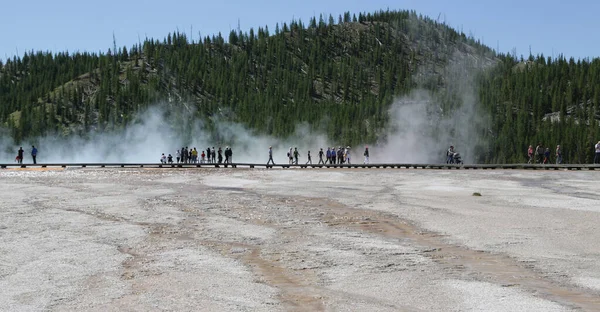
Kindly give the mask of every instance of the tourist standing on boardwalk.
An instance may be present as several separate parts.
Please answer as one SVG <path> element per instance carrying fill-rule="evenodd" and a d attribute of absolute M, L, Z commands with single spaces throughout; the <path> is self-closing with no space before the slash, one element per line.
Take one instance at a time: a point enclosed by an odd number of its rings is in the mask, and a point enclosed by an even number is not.
<path fill-rule="evenodd" d="M 454 152 L 454 148 L 453 146 L 449 146 L 451 147 L 447 150 L 447 154 L 446 163 L 449 164 L 453 163 Z"/>
<path fill-rule="evenodd" d="M 556 164 L 562 164 L 563 161 L 562 156 L 562 151 L 560 145 L 557 145 L 555 154 L 556 158 Z"/>
<path fill-rule="evenodd" d="M 334 164 L 335 166 L 336 162 L 337 153 L 336 155 L 336 153 L 335 146 L 332 146 L 331 153 L 331 155 L 330 164 Z"/>
<path fill-rule="evenodd" d="M 369 164 L 369 151 L 367 145 L 365 148 L 364 155 L 363 153 L 364 157 L 364 162 L 362 163 L 366 164 Z"/>
<path fill-rule="evenodd" d="M 351 146 L 347 146 L 347 148 L 345 150 L 345 161 L 347 164 L 351 164 L 350 147 Z"/>
<path fill-rule="evenodd" d="M 19 164 L 22 164 L 23 163 L 24 151 L 22 147 L 20 147 L 20 149 L 18 151 L 17 159 Z"/>
<path fill-rule="evenodd" d="M 595 151 L 594 164 L 595 164 L 599 163 L 600 159 L 600 141 L 598 141 L 598 142 L 595 146 Z"/>
<path fill-rule="evenodd" d="M 32 145 L 32 149 L 31 154 L 33 160 L 33 164 L 37 164 L 36 160 L 37 152 L 38 152 L 36 147 Z"/>
<path fill-rule="evenodd" d="M 298 165 L 299 156 L 299 152 L 296 146 L 294 149 L 293 155 L 294 159 L 294 164 Z"/>
<path fill-rule="evenodd" d="M 536 161 L 536 163 L 541 164 L 543 161 L 544 150 L 541 143 L 538 143 L 538 145 L 536 147 L 535 153 L 537 158 Z"/>

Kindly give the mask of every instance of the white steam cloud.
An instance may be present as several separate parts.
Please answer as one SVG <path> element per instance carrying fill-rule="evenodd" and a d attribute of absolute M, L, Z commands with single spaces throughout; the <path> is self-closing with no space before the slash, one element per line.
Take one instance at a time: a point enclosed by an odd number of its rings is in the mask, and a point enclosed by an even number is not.
<path fill-rule="evenodd" d="M 347 142 L 335 142 L 319 131 L 314 131 L 306 124 L 297 125 L 295 133 L 286 139 L 259 134 L 238 123 L 214 120 L 210 127 L 201 121 L 192 119 L 175 121 L 158 105 L 140 114 L 136 121 L 123 130 L 106 133 L 93 133 L 87 139 L 76 136 L 48 136 L 21 143 L 25 152 L 24 164 L 31 163 L 31 146 L 35 144 L 38 149 L 37 163 L 158 163 L 162 153 L 171 154 L 175 160 L 176 152 L 183 147 L 196 148 L 200 154 L 208 148 L 232 147 L 234 163 L 267 163 L 269 146 L 273 146 L 273 155 L 275 163 L 289 163 L 286 154 L 290 147 L 297 147 L 301 155 L 299 163 L 305 163 L 310 149 L 313 163 L 318 163 L 318 149 L 326 151 L 328 146 L 346 146 Z M 458 104 L 451 109 L 444 107 L 438 99 L 440 94 L 418 89 L 409 95 L 396 100 L 389 109 L 389 127 L 382 138 L 374 145 L 369 147 L 371 163 L 441 163 L 445 161 L 445 151 L 451 144 L 461 153 L 465 162 L 473 162 L 480 134 L 486 121 L 478 112 L 473 80 L 474 72 L 493 63 L 490 58 L 469 60 L 460 54 L 444 71 L 442 77 L 445 81 L 446 89 L 441 91 L 456 97 Z M 14 163 L 18 148 L 5 130 L 0 141 L 0 163 Z M 365 144 L 352 147 L 352 163 L 362 163 Z M 188 116 L 195 115 L 188 112 Z"/>
<path fill-rule="evenodd" d="M 484 70 L 496 64 L 496 60 L 490 55 L 478 55 L 456 51 L 450 59 L 450 64 L 444 68 L 441 77 L 445 85 L 444 89 L 433 92 L 421 89 L 415 90 L 408 95 L 397 99 L 391 106 L 388 112 L 390 124 L 382 141 L 373 148 L 373 158 L 382 163 L 445 163 L 446 151 L 452 144 L 461 155 L 464 163 L 472 163 L 477 161 L 477 153 L 483 153 L 486 143 L 482 141 L 482 132 L 489 128 L 489 117 L 481 112 L 477 96 L 475 77 Z M 427 74 L 437 70 L 434 63 L 430 68 L 421 68 L 418 78 L 427 79 L 436 78 L 435 74 Z M 443 105 L 442 96 L 453 98 L 454 106 L 450 108 Z"/>
<path fill-rule="evenodd" d="M 451 144 L 462 156 L 464 162 L 473 162 L 475 145 L 478 141 L 478 132 L 475 128 L 479 120 L 475 110 L 474 102 L 466 99 L 460 107 L 449 115 L 445 116 L 440 112 L 441 107 L 430 92 L 423 90 L 415 90 L 408 96 L 396 100 L 389 110 L 390 123 L 385 142 L 374 146 L 372 154 L 378 162 L 391 163 L 445 163 L 445 152 Z"/>
<path fill-rule="evenodd" d="M 217 121 L 212 129 L 210 129 L 199 120 L 178 125 L 179 129 L 173 129 L 173 121 L 167 118 L 164 110 L 156 106 L 140 114 L 137 121 L 122 131 L 115 133 L 93 133 L 89 139 L 76 136 L 47 136 L 24 142 L 19 146 L 5 138 L 0 144 L 0 163 L 10 163 L 14 161 L 20 146 L 24 148 L 24 164 L 33 163 L 30 154 L 33 144 L 38 150 L 37 163 L 158 163 L 162 153 L 166 155 L 171 154 L 175 161 L 176 151 L 183 147 L 196 148 L 200 154 L 208 148 L 222 148 L 231 147 L 233 154 L 233 162 L 261 163 L 268 161 L 268 147 L 273 146 L 273 158 L 276 163 L 288 163 L 287 152 L 290 147 L 300 150 L 300 162 L 307 162 L 307 151 L 311 151 L 313 163 L 318 162 L 318 146 L 325 146 L 327 141 L 324 135 L 311 131 L 307 125 L 298 125 L 294 134 L 285 140 L 258 134 L 240 124 L 222 121 Z M 218 137 L 218 141 L 211 140 L 211 130 Z M 186 130 L 182 135 L 182 128 Z"/>

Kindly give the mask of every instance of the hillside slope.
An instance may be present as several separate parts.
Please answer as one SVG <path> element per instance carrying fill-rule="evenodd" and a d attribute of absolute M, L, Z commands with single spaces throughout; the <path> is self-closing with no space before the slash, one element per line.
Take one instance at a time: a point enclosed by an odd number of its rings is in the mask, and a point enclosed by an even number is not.
<path fill-rule="evenodd" d="M 32 54 L 6 64 L 3 75 L 11 76 L 20 88 L 3 78 L 2 120 L 13 125 L 19 129 L 17 136 L 24 137 L 44 130 L 32 125 L 38 122 L 47 123 L 51 129 L 104 129 L 109 123 L 126 124 L 136 111 L 152 103 L 164 100 L 187 103 L 186 108 L 200 118 L 217 115 L 247 124 L 252 127 L 273 135 L 288 135 L 295 124 L 306 121 L 314 125 L 319 123 L 323 116 L 330 116 L 328 135 L 353 141 L 365 135 L 371 140 L 375 139 L 378 130 L 384 126 L 386 109 L 395 95 L 407 93 L 418 85 L 434 88 L 444 83 L 433 75 L 441 73 L 449 59 L 460 54 L 479 55 L 490 54 L 490 50 L 467 39 L 448 27 L 403 11 L 351 16 L 347 13 L 338 22 L 313 19 L 305 26 L 300 20 L 283 25 L 272 33 L 266 28 L 246 33 L 232 32 L 226 41 L 220 36 L 207 37 L 201 42 L 190 42 L 184 34 L 172 33 L 162 42 L 150 39 L 130 49 L 122 48 L 104 55 L 61 55 L 55 58 L 43 53 Z M 355 119 L 365 120 L 364 125 L 356 129 L 336 131 Z M 31 113 L 21 123 L 20 112 L 29 109 Z M 427 75 L 414 79 L 418 69 Z M 35 111 L 45 107 L 46 116 Z M 68 63 L 64 68 L 55 63 Z"/>
<path fill-rule="evenodd" d="M 209 127 L 220 121 L 233 121 L 265 134 L 283 138 L 293 134 L 298 124 L 305 124 L 326 134 L 330 139 L 352 144 L 384 141 L 394 121 L 389 109 L 395 100 L 413 96 L 415 89 L 428 92 L 428 117 L 432 120 L 457 119 L 451 129 L 430 131 L 448 131 L 450 138 L 463 127 L 476 134 L 477 142 L 461 142 L 476 145 L 474 159 L 479 162 L 507 162 L 522 161 L 527 145 L 543 140 L 545 144 L 563 144 L 569 161 L 586 162 L 591 156 L 589 146 L 599 134 L 595 121 L 598 102 L 598 61 L 533 58 L 524 60 L 508 55 L 496 55 L 491 49 L 445 25 L 408 11 L 382 11 L 375 13 L 312 19 L 306 24 L 297 20 L 279 26 L 273 31 L 266 28 L 252 29 L 245 33 L 234 29 L 225 40 L 220 34 L 193 41 L 181 33 L 170 34 L 162 41 L 149 39 L 128 49 L 114 47 L 105 54 L 67 54 L 30 53 L 0 65 L 0 121 L 17 142 L 28 138 L 55 133 L 66 136 L 118 130 L 134 122 L 138 113 L 153 105 L 163 108 L 173 129 L 189 139 L 192 130 L 184 126 L 188 120 L 202 120 Z M 485 118 L 475 127 L 457 114 L 475 114 Z M 464 108 L 467 96 L 472 104 L 466 113 Z"/>

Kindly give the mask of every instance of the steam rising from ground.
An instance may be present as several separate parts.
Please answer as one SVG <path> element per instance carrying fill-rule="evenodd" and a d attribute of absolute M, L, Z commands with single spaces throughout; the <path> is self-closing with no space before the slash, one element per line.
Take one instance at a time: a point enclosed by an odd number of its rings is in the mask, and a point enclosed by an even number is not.
<path fill-rule="evenodd" d="M 268 147 L 273 146 L 273 156 L 276 163 L 288 163 L 286 154 L 290 147 L 299 149 L 301 164 L 307 161 L 307 151 L 311 151 L 313 163 L 318 162 L 318 148 L 326 150 L 328 146 L 347 146 L 343 143 L 334 144 L 323 134 L 311 131 L 308 125 L 298 125 L 294 134 L 286 140 L 258 134 L 240 124 L 229 122 L 217 122 L 213 131 L 218 132 L 219 141 L 213 141 L 208 129 L 199 121 L 186 126 L 190 128 L 191 134 L 187 140 L 170 126 L 161 109 L 153 108 L 140 115 L 139 122 L 129 126 L 120 133 L 97 133 L 86 139 L 76 136 L 65 137 L 51 136 L 35 139 L 36 143 L 28 142 L 22 144 L 25 154 L 24 163 L 31 163 L 31 146 L 35 144 L 39 151 L 37 163 L 93 163 L 97 162 L 110 163 L 149 163 L 158 162 L 162 153 L 174 155 L 183 147 L 196 148 L 200 153 L 208 148 L 232 147 L 234 162 L 266 162 L 268 158 Z M 391 126 L 387 133 L 387 141 L 380 145 L 370 146 L 371 162 L 393 162 L 434 163 L 444 161 L 441 152 L 452 142 L 462 151 L 461 146 L 466 146 L 465 155 L 472 154 L 466 143 L 469 137 L 468 122 L 464 122 L 464 127 L 457 127 L 458 131 L 451 135 L 449 130 L 462 120 L 456 119 L 435 119 L 429 110 L 433 102 L 431 97 L 427 92 L 419 91 L 395 102 L 390 109 Z M 14 161 L 19 146 L 13 144 L 2 147 L 1 163 Z M 352 163 L 362 162 L 363 146 L 352 148 Z"/>
<path fill-rule="evenodd" d="M 374 155 L 378 162 L 397 163 L 445 163 L 445 152 L 451 145 L 455 146 L 455 151 L 460 153 L 464 162 L 472 163 L 475 158 L 475 148 L 479 140 L 480 129 L 484 119 L 476 113 L 476 103 L 470 94 L 465 94 L 461 106 L 447 115 L 443 114 L 439 103 L 430 92 L 422 90 L 416 90 L 408 96 L 401 98 L 394 102 L 389 111 L 390 126 L 387 132 L 385 143 L 374 147 Z"/>
<path fill-rule="evenodd" d="M 24 164 L 31 163 L 32 159 L 30 155 L 32 143 L 39 149 L 37 163 L 93 163 L 97 162 L 110 163 L 158 163 L 162 153 L 173 155 L 175 161 L 176 151 L 183 147 L 196 148 L 200 154 L 207 148 L 224 148 L 228 146 L 232 148 L 234 162 L 266 162 L 268 158 L 268 147 L 273 146 L 273 156 L 276 163 L 287 163 L 287 150 L 291 147 L 298 147 L 301 154 L 300 160 L 306 162 L 307 158 L 306 153 L 310 148 L 314 163 L 318 160 L 316 146 L 325 146 L 325 135 L 311 132 L 307 125 L 298 125 L 293 136 L 285 140 L 258 134 L 237 123 L 215 121 L 214 130 L 218 135 L 219 141 L 212 141 L 210 131 L 200 120 L 182 124 L 179 129 L 172 129 L 173 121 L 165 117 L 165 111 L 156 106 L 138 116 L 138 120 L 124 130 L 116 133 L 97 133 L 86 139 L 76 136 L 65 137 L 51 136 L 34 139 L 37 143 L 25 142 L 21 145 L 25 151 Z M 0 146 L 0 163 L 9 163 L 15 160 L 19 146 L 4 141 Z M 189 134 L 182 135 L 181 128 L 185 128 Z"/>
<path fill-rule="evenodd" d="M 290 147 L 299 147 L 301 164 L 307 161 L 307 150 L 311 151 L 313 163 L 317 163 L 319 147 L 326 150 L 328 146 L 347 146 L 346 142 L 334 142 L 318 131 L 312 131 L 308 125 L 300 124 L 293 135 L 285 139 L 258 134 L 242 125 L 230 122 L 214 120 L 211 127 L 198 120 L 173 120 L 168 113 L 157 106 L 141 113 L 136 121 L 123 130 L 110 133 L 94 133 L 90 138 L 49 136 L 22 143 L 26 155 L 23 163 L 31 163 L 31 145 L 35 144 L 39 150 L 38 163 L 158 163 L 162 153 L 175 155 L 183 147 L 196 148 L 200 153 L 207 148 L 231 147 L 233 151 L 233 162 L 261 163 L 268 161 L 268 147 L 273 146 L 273 156 L 276 163 L 288 163 L 287 152 Z M 372 163 L 440 163 L 445 161 L 445 151 L 451 144 L 461 153 L 465 162 L 474 162 L 475 147 L 479 142 L 479 134 L 485 121 L 478 113 L 473 80 L 475 70 L 484 67 L 479 61 L 467 62 L 463 54 L 444 70 L 443 76 L 447 89 L 434 93 L 422 90 L 417 90 L 393 103 L 388 111 L 390 124 L 384 137 L 374 146 L 369 146 Z M 9 163 L 14 161 L 19 147 L 7 139 L 9 135 L 4 133 L 0 142 L 0 163 Z M 441 104 L 439 94 L 451 94 L 457 98 L 458 105 L 450 109 Z M 352 148 L 352 163 L 362 163 L 364 144 Z M 215 133 L 219 140 L 213 140 Z"/>
<path fill-rule="evenodd" d="M 465 163 L 471 163 L 476 162 L 477 153 L 482 153 L 486 146 L 482 134 L 488 126 L 488 117 L 481 112 L 477 98 L 475 77 L 483 70 L 495 65 L 496 61 L 490 56 L 480 55 L 476 56 L 459 52 L 455 52 L 450 60 L 450 64 L 443 69 L 442 77 L 445 87 L 435 92 L 419 89 L 413 91 L 407 96 L 397 99 L 391 106 L 388 112 L 390 124 L 384 139 L 381 143 L 374 147 L 374 157 L 378 162 L 399 163 L 445 163 L 446 151 L 451 145 L 455 146 L 455 151 L 460 153 Z M 420 76 L 428 80 L 437 76 L 425 73 L 428 69 L 422 69 Z M 443 97 L 453 99 L 454 104 L 450 108 L 448 103 L 443 104 Z"/>

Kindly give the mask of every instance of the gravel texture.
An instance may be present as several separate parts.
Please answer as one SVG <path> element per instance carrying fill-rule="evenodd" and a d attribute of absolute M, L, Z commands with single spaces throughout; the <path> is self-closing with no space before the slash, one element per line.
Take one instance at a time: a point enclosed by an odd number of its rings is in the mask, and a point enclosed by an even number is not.
<path fill-rule="evenodd" d="M 0 311 L 8 311 L 460 311 L 600 311 L 600 183 L 600 172 L 576 171 L 356 169 L 256 169 L 6 169 L 0 171 Z"/>

